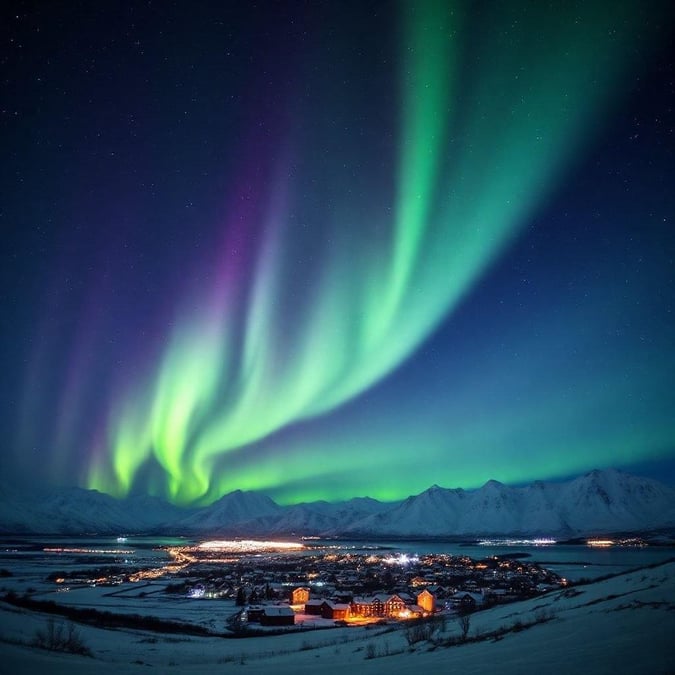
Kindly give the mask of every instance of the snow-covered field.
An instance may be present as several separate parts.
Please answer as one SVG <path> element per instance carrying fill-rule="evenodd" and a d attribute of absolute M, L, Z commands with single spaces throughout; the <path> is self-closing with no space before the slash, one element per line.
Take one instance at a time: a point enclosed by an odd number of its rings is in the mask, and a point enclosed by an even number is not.
<path fill-rule="evenodd" d="M 468 642 L 452 646 L 441 646 L 449 637 L 459 636 L 460 628 L 455 619 L 447 618 L 445 629 L 437 629 L 430 640 L 420 641 L 410 648 L 404 627 L 338 628 L 329 631 L 309 630 L 287 635 L 242 639 L 202 638 L 127 630 L 108 630 L 87 626 L 77 626 L 84 641 L 92 651 L 93 657 L 58 654 L 19 644 L 30 641 L 37 630 L 44 629 L 49 617 L 0 604 L 0 644 L 3 673 L 87 674 L 92 673 L 221 673 L 245 663 L 245 673 L 289 673 L 340 672 L 346 669 L 359 673 L 461 672 L 465 674 L 489 672 L 510 673 L 675 673 L 675 562 L 517 603 L 506 605 L 472 615 Z M 544 617 L 548 620 L 514 632 L 507 632 L 499 639 L 472 642 L 472 637 L 504 627 L 513 628 L 520 621 L 524 626 Z"/>

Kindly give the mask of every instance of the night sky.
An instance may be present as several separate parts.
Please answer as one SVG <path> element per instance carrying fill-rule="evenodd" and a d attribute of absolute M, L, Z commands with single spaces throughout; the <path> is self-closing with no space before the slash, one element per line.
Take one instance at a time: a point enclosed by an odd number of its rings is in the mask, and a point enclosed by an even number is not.
<path fill-rule="evenodd" d="M 560 479 L 594 468 L 615 467 L 675 482 L 675 51 L 675 8 L 671 2 L 314 2 L 65 2 L 19 3 L 3 10 L 1 63 L 2 393 L 1 471 L 5 479 L 36 485 L 79 485 L 119 496 L 149 492 L 182 504 L 207 503 L 234 489 L 260 489 L 282 503 L 369 495 L 381 499 L 399 499 L 432 485 L 473 488 L 492 478 L 511 484 Z"/>

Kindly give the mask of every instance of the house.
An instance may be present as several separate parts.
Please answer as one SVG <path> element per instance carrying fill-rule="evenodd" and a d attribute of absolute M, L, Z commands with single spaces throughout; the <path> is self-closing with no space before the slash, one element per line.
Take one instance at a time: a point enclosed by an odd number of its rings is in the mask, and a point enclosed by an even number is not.
<path fill-rule="evenodd" d="M 324 599 L 316 599 L 314 600 L 310 600 L 305 603 L 304 613 L 308 615 L 321 615 L 321 608 L 324 602 Z"/>
<path fill-rule="evenodd" d="M 489 605 L 495 604 L 500 602 L 504 602 L 507 598 L 508 593 L 507 589 L 501 588 L 487 588 L 482 590 L 484 604 Z"/>
<path fill-rule="evenodd" d="M 352 601 L 351 606 L 351 611 L 352 615 L 365 617 L 376 616 L 380 616 L 377 612 L 379 608 L 373 603 L 373 598 L 355 596 Z"/>
<path fill-rule="evenodd" d="M 436 597 L 426 589 L 417 594 L 417 604 L 426 612 L 430 614 L 435 612 L 436 606 Z"/>
<path fill-rule="evenodd" d="M 443 586 L 437 585 L 429 585 L 425 587 L 429 592 L 437 598 L 443 598 L 447 596 L 447 590 Z"/>
<path fill-rule="evenodd" d="M 260 623 L 265 607 L 258 605 L 253 605 L 248 607 L 246 611 L 246 618 L 249 623 Z"/>
<path fill-rule="evenodd" d="M 297 587 L 292 590 L 290 594 L 290 604 L 296 605 L 300 604 L 304 604 L 309 601 L 310 597 L 310 589 L 306 587 Z"/>
<path fill-rule="evenodd" d="M 261 625 L 266 626 L 279 626 L 294 625 L 295 621 L 295 614 L 291 608 L 287 606 L 269 606 L 264 608 L 260 620 Z"/>
<path fill-rule="evenodd" d="M 411 618 L 420 618 L 424 616 L 428 613 L 424 608 L 416 604 L 412 604 L 407 606 L 402 615 Z"/>
<path fill-rule="evenodd" d="M 330 601 L 324 601 L 321 606 L 321 616 L 326 619 L 340 620 L 344 620 L 348 618 L 350 614 L 350 605 L 345 603 L 337 603 Z"/>
<path fill-rule="evenodd" d="M 374 616 L 398 616 L 406 609 L 406 602 L 398 595 L 377 594 L 371 597 L 355 597 L 352 602 L 351 607 L 352 614 L 365 617 Z"/>
<path fill-rule="evenodd" d="M 475 610 L 478 604 L 482 602 L 482 596 L 476 593 L 464 592 L 458 592 L 449 598 L 453 606 L 453 608 L 460 612 L 471 612 Z"/>
<path fill-rule="evenodd" d="M 397 616 L 406 609 L 406 603 L 398 594 L 394 594 L 387 597 L 383 595 L 383 608 L 385 616 Z"/>

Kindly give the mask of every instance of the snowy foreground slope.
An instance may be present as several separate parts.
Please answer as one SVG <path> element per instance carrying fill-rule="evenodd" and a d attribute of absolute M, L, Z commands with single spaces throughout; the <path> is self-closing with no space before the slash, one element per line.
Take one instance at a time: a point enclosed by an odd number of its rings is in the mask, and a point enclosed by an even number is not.
<path fill-rule="evenodd" d="M 0 647 L 4 672 L 20 675 L 26 673 L 72 674 L 173 673 L 212 673 L 244 668 L 242 672 L 287 674 L 355 672 L 369 674 L 381 673 L 442 672 L 522 674 L 527 673 L 598 673 L 665 674 L 675 672 L 675 652 L 672 641 L 675 630 L 675 562 L 632 572 L 603 581 L 555 592 L 527 601 L 502 606 L 472 614 L 468 643 L 451 646 L 434 646 L 459 635 L 459 624 L 449 617 L 445 628 L 410 648 L 405 628 L 383 629 L 341 628 L 243 640 L 168 636 L 129 630 L 111 631 L 82 625 L 79 629 L 94 657 L 54 654 L 14 643 L 26 640 L 46 623 L 46 617 L 34 613 L 18 611 L 0 602 Z M 469 641 L 481 633 L 533 623 L 543 618 L 547 620 L 516 631 L 510 630 L 497 640 Z"/>
<path fill-rule="evenodd" d="M 364 497 L 334 504 L 322 501 L 283 507 L 261 493 L 236 491 L 203 508 L 182 509 L 153 497 L 135 497 L 119 500 L 96 491 L 77 488 L 25 494 L 6 486 L 0 486 L 0 533 L 80 534 L 85 533 L 108 534 L 178 534 L 199 536 L 209 534 L 244 535 L 308 535 L 364 537 L 430 537 L 517 534 L 563 536 L 616 532 L 642 531 L 675 525 L 675 490 L 658 482 L 610 469 L 592 472 L 563 483 L 538 482 L 522 487 L 511 487 L 492 480 L 477 490 L 449 489 L 436 486 L 393 505 Z"/>

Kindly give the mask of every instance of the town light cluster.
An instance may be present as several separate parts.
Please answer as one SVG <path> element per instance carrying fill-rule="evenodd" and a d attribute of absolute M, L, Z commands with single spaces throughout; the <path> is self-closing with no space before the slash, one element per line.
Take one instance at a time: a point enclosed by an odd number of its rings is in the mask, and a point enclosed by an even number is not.
<path fill-rule="evenodd" d="M 507 539 L 486 539 L 480 540 L 476 543 L 480 546 L 545 546 L 554 545 L 558 542 L 552 538 L 517 539 L 505 538 Z"/>
<path fill-rule="evenodd" d="M 390 565 L 397 565 L 406 566 L 415 563 L 419 562 L 418 556 L 414 555 L 410 555 L 403 553 L 397 554 L 399 555 L 385 557 L 383 560 L 384 563 Z"/>
<path fill-rule="evenodd" d="M 88 554 L 113 555 L 132 554 L 136 552 L 134 550 L 116 549 L 86 548 L 76 547 L 43 547 L 43 552 L 48 553 L 55 553 L 60 554 L 64 553 L 69 554 Z"/>
<path fill-rule="evenodd" d="M 598 548 L 606 548 L 615 546 L 624 547 L 645 547 L 648 545 L 646 541 L 638 537 L 630 537 L 632 538 L 610 539 L 602 539 L 598 538 L 592 539 L 587 539 L 586 542 L 587 546 Z"/>
<path fill-rule="evenodd" d="M 201 550 L 232 553 L 249 553 L 266 552 L 283 551 L 302 550 L 306 547 L 303 544 L 295 542 L 287 542 L 252 540 L 213 540 L 200 543 L 197 548 Z"/>

